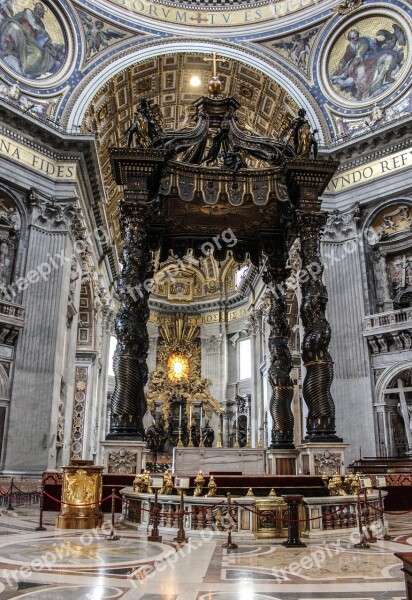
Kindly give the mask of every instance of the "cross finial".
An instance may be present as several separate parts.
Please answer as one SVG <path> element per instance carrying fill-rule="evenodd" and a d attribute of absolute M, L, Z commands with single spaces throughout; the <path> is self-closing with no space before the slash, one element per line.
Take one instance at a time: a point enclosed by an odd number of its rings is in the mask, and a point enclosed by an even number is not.
<path fill-rule="evenodd" d="M 212 52 L 212 58 L 205 57 L 204 56 L 203 61 L 208 62 L 212 62 L 213 73 L 213 77 L 216 78 L 217 76 L 217 63 L 221 62 L 225 62 L 225 59 L 218 59 L 216 53 L 217 52 Z"/>

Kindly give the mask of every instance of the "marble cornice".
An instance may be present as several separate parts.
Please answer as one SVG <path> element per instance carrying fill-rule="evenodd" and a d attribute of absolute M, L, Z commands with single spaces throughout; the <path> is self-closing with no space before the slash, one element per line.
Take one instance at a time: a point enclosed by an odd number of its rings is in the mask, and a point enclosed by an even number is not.
<path fill-rule="evenodd" d="M 322 156 L 339 161 L 341 163 L 336 173 L 358 166 L 396 151 L 401 150 L 411 145 L 412 123 L 412 119 L 408 116 L 407 118 L 387 127 L 366 133 L 361 136 L 354 137 L 334 148 L 322 149 Z"/>
<path fill-rule="evenodd" d="M 41 122 L 0 100 L 0 120 L 7 124 L 3 129 L 9 137 L 49 156 L 61 160 L 76 161 L 79 167 L 78 172 L 78 180 L 88 192 L 88 203 L 87 208 L 91 208 L 95 222 L 95 226 L 107 229 L 107 224 L 101 204 L 98 200 L 105 197 L 100 171 L 96 145 L 94 136 L 64 133 L 53 128 L 46 123 Z M 101 241 L 103 256 L 107 256 L 112 278 L 116 278 L 118 270 L 118 263 L 115 249 Z"/>
<path fill-rule="evenodd" d="M 149 299 L 149 306 L 151 309 L 159 312 L 168 313 L 172 312 L 178 308 L 180 312 L 188 314 L 195 314 L 199 315 L 213 311 L 224 310 L 232 310 L 235 308 L 241 307 L 249 303 L 249 297 L 240 297 L 237 294 L 236 297 L 224 300 L 216 300 L 205 302 L 199 302 L 187 304 L 170 303 L 168 300 L 157 300 Z"/>

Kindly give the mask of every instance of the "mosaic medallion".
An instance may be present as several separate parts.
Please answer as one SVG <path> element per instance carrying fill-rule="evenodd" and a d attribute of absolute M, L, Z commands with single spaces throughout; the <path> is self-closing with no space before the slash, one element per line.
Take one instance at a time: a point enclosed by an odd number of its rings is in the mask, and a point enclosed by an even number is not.
<path fill-rule="evenodd" d="M 32 81 L 48 79 L 61 72 L 67 62 L 68 56 L 68 43 L 67 34 L 61 20 L 56 11 L 49 2 L 33 0 L 0 0 L 0 64 L 13 74 Z"/>
<path fill-rule="evenodd" d="M 94 535 L 95 530 L 86 532 L 80 536 L 54 537 L 48 537 L 34 540 L 6 542 L 0 545 L 0 562 L 10 565 L 32 565 L 34 560 L 40 561 L 38 571 L 78 567 L 103 569 L 123 566 L 131 566 L 136 567 L 140 564 L 145 564 L 151 560 L 159 560 L 163 557 L 171 554 L 175 551 L 167 546 L 124 536 L 117 541 L 108 544 L 105 538 Z"/>
<path fill-rule="evenodd" d="M 341 27 L 324 54 L 323 65 L 323 82 L 327 86 L 329 94 L 339 103 L 358 106 L 373 103 L 389 95 L 396 89 L 409 73 L 411 60 L 411 48 L 410 33 L 402 18 L 388 13 L 352 19 L 349 23 Z"/>

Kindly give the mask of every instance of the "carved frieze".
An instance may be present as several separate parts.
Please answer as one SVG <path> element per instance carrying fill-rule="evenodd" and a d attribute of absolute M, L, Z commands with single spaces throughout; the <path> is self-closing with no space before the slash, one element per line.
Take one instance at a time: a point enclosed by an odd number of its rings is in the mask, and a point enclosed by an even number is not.
<path fill-rule="evenodd" d="M 138 456 L 136 452 L 131 451 L 124 448 L 120 448 L 119 450 L 111 451 L 108 457 L 108 473 L 127 474 L 132 474 L 136 473 Z"/>
<path fill-rule="evenodd" d="M 335 453 L 327 450 L 322 453 L 314 454 L 314 458 L 315 470 L 317 475 L 326 475 L 331 476 L 340 471 L 341 461 L 342 458 L 340 453 Z"/>

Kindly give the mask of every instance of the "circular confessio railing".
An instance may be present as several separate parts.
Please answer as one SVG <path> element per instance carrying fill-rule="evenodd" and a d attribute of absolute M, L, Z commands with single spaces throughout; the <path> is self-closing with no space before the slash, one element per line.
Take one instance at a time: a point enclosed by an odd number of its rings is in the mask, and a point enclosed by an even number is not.
<path fill-rule="evenodd" d="M 204 497 L 186 496 L 184 504 L 184 523 L 186 531 L 195 536 L 207 531 L 217 537 L 226 535 L 229 525 L 234 533 L 247 538 L 286 538 L 288 533 L 288 506 L 281 496 L 253 496 L 233 497 L 229 515 L 225 496 Z M 359 525 L 358 517 L 357 496 L 348 495 L 344 496 L 314 497 L 304 497 L 299 509 L 299 525 L 302 536 L 315 537 L 319 534 L 323 535 L 341 533 L 356 530 Z M 121 522 L 125 525 L 145 532 L 152 522 L 152 513 L 154 505 L 154 494 L 134 492 L 131 486 L 120 491 L 123 501 Z M 174 495 L 158 495 L 159 519 L 159 530 L 166 534 L 179 527 L 180 496 Z M 362 504 L 361 513 L 362 526 L 368 527 L 381 522 L 381 515 L 379 511 L 379 494 L 374 492 L 367 497 L 367 504 Z M 388 492 L 381 492 L 384 497 Z"/>

